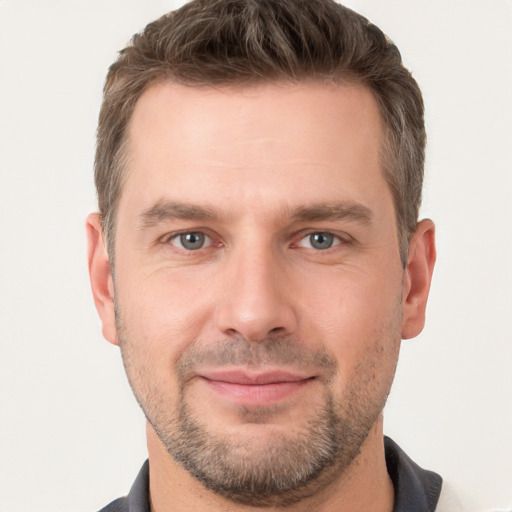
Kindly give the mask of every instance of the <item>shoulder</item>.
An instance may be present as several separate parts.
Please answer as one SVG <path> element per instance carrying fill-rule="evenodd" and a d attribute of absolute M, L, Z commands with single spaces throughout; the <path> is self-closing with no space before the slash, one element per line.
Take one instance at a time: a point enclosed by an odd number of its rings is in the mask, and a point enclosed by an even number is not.
<path fill-rule="evenodd" d="M 437 506 L 434 512 L 466 512 L 462 505 L 458 496 L 452 486 L 445 482 L 443 482 L 441 492 Z"/>
<path fill-rule="evenodd" d="M 149 497 L 149 463 L 147 460 L 140 470 L 133 484 L 128 496 L 116 499 L 98 512 L 150 512 Z"/>
<path fill-rule="evenodd" d="M 128 501 L 126 497 L 122 497 L 124 498 L 119 498 L 115 500 L 106 506 L 102 508 L 99 512 L 128 512 L 129 510 L 128 505 Z"/>
<path fill-rule="evenodd" d="M 455 481 L 444 480 L 442 490 L 435 512 L 512 512 L 512 508 L 504 506 L 498 507 L 487 504 L 475 497 L 474 493 L 466 486 L 456 484 Z"/>

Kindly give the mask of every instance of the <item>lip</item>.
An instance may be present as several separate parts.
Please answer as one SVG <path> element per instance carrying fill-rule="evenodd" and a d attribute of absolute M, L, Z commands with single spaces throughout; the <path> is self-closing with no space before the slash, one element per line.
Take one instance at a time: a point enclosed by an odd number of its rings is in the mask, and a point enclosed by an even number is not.
<path fill-rule="evenodd" d="M 238 405 L 251 406 L 266 406 L 274 404 L 291 396 L 312 381 L 314 377 L 300 375 L 284 371 L 250 372 L 242 370 L 232 370 L 230 371 L 221 371 L 203 372 L 200 376 L 211 390 L 232 402 Z"/>

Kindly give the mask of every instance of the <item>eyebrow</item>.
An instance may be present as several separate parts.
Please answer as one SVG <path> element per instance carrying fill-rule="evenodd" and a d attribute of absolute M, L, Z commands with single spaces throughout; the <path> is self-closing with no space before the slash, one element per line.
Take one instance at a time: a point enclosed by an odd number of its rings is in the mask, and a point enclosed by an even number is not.
<path fill-rule="evenodd" d="M 344 220 L 355 221 L 367 224 L 372 220 L 372 211 L 365 206 L 358 203 L 348 202 L 340 202 L 342 203 L 324 204 L 314 204 L 297 208 L 290 212 L 290 217 L 294 220 L 299 222 L 328 221 Z"/>
<path fill-rule="evenodd" d="M 368 223 L 372 220 L 372 213 L 370 209 L 358 203 L 350 202 L 340 202 L 327 204 L 321 203 L 302 206 L 295 208 L 285 208 L 284 215 L 293 222 L 310 222 L 345 220 Z M 207 221 L 218 220 L 221 216 L 217 210 L 211 207 L 172 201 L 161 200 L 143 212 L 140 216 L 141 229 L 149 229 L 163 222 L 171 220 L 184 220 Z"/>
<path fill-rule="evenodd" d="M 142 229 L 147 229 L 155 226 L 162 222 L 170 220 L 186 220 L 209 221 L 217 219 L 220 215 L 212 208 L 180 202 L 164 201 L 162 200 L 157 202 L 154 206 L 144 211 L 140 216 Z"/>

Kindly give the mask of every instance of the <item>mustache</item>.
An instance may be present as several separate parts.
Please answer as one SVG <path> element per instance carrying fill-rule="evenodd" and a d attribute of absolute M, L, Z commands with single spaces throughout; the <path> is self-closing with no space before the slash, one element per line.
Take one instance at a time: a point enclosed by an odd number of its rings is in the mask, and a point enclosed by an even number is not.
<path fill-rule="evenodd" d="M 242 366 L 252 370 L 261 370 L 267 367 L 285 366 L 299 369 L 309 369 L 316 368 L 321 369 L 323 375 L 333 375 L 337 369 L 336 359 L 323 347 L 306 347 L 296 339 L 288 337 L 277 338 L 269 337 L 264 340 L 258 341 L 249 341 L 243 338 L 234 338 L 227 340 L 205 343 L 198 340 L 189 347 L 182 354 L 176 363 L 176 372 L 183 377 L 200 367 Z"/>

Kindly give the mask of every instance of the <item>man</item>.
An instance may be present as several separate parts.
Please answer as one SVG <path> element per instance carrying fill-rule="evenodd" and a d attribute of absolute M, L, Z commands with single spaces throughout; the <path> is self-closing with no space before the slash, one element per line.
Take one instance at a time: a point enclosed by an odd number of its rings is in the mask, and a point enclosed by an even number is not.
<path fill-rule="evenodd" d="M 95 174 L 100 213 L 88 217 L 89 265 L 93 293 L 106 339 L 120 348 L 130 385 L 147 419 L 148 461 L 143 467 L 128 497 L 113 501 L 104 511 L 290 510 L 295 511 L 444 511 L 441 477 L 414 464 L 392 440 L 383 437 L 382 412 L 394 375 L 401 339 L 415 337 L 423 328 L 426 303 L 435 259 L 434 226 L 430 220 L 419 221 L 425 139 L 421 91 L 402 63 L 397 49 L 378 28 L 359 15 L 329 0 L 196 0 L 148 25 L 123 51 L 108 73 L 99 123 Z"/>

